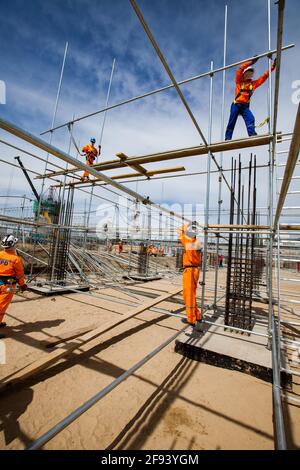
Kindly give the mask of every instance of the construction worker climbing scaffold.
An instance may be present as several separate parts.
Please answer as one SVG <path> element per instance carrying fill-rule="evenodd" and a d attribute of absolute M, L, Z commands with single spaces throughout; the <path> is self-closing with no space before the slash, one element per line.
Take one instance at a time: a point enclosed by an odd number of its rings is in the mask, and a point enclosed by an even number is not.
<path fill-rule="evenodd" d="M 229 121 L 226 129 L 225 140 L 231 140 L 236 123 L 239 115 L 243 116 L 247 129 L 248 135 L 253 136 L 257 135 L 255 128 L 255 118 L 250 109 L 250 102 L 252 95 L 256 89 L 264 83 L 269 78 L 269 71 L 267 71 L 260 77 L 256 80 L 253 80 L 255 69 L 253 66 L 257 61 L 257 57 L 253 60 L 246 62 L 239 67 L 236 74 L 236 79 L 235 98 L 231 106 Z M 276 67 L 276 58 L 272 65 L 271 70 L 274 71 Z"/>
<path fill-rule="evenodd" d="M 18 283 L 22 292 L 28 289 L 25 282 L 23 264 L 22 259 L 17 255 L 15 246 L 19 240 L 11 234 L 4 237 L 1 244 L 2 249 L 0 252 L 0 328 L 6 327 L 6 323 L 2 321 L 10 303 L 16 290 L 16 284 Z"/>
<path fill-rule="evenodd" d="M 93 166 L 96 158 L 98 156 L 101 154 L 101 148 L 100 144 L 98 147 L 98 151 L 94 144 L 96 143 L 96 140 L 93 136 L 90 140 L 90 144 L 88 144 L 82 148 L 82 151 L 85 156 L 86 160 L 86 165 L 91 166 Z M 89 179 L 89 175 L 88 171 L 85 171 L 82 177 L 82 181 L 88 181 Z"/>
<path fill-rule="evenodd" d="M 179 229 L 178 234 L 179 239 L 184 248 L 183 261 L 183 294 L 186 310 L 186 314 L 187 318 L 182 320 L 185 323 L 195 326 L 196 322 L 202 322 L 203 317 L 197 305 L 197 300 L 196 296 L 198 283 L 200 274 L 200 268 L 202 261 L 202 247 L 200 242 L 197 238 L 197 225 L 194 221 L 191 225 L 184 225 Z"/>

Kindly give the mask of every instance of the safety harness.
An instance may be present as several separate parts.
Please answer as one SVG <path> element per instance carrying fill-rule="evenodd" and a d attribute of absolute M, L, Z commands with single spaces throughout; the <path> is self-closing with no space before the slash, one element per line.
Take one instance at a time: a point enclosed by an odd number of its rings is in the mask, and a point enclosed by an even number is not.
<path fill-rule="evenodd" d="M 0 285 L 3 285 L 14 284 L 18 281 L 17 280 L 15 277 L 11 276 L 0 276 Z"/>
<path fill-rule="evenodd" d="M 239 93 L 236 96 L 234 100 L 234 104 L 236 104 L 237 100 L 241 95 L 243 93 L 248 93 L 248 99 L 247 103 L 249 103 L 252 95 L 253 93 L 253 85 L 252 83 L 250 84 L 248 89 L 245 88 L 245 83 L 243 82 L 240 89 Z"/>
<path fill-rule="evenodd" d="M 270 119 L 268 116 L 266 119 L 256 126 L 254 127 L 259 128 L 264 126 L 264 125 L 269 123 Z"/>
<path fill-rule="evenodd" d="M 86 153 L 86 162 L 91 165 L 93 165 L 96 158 L 95 154 L 93 152 L 90 152 Z"/>

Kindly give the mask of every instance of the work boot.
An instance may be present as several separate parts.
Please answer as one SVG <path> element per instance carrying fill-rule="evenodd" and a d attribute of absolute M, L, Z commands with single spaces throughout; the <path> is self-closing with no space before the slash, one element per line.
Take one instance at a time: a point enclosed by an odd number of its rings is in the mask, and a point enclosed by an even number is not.
<path fill-rule="evenodd" d="M 199 332 L 204 332 L 205 324 L 202 318 L 201 320 L 197 320 L 195 326 L 195 330 Z"/>
<path fill-rule="evenodd" d="M 183 318 L 181 319 L 182 323 L 187 324 L 193 327 L 195 326 L 195 323 L 191 323 L 185 318 Z"/>
<path fill-rule="evenodd" d="M 0 324 L 0 328 L 4 328 L 8 325 L 4 322 L 1 322 Z"/>

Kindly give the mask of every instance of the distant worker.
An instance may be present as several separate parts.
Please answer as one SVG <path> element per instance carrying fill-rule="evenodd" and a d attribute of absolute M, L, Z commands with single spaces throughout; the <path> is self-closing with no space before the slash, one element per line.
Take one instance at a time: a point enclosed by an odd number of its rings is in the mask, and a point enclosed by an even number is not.
<path fill-rule="evenodd" d="M 157 257 L 157 256 L 159 252 L 159 250 L 157 246 L 153 246 L 152 253 L 153 256 L 156 257 Z"/>
<path fill-rule="evenodd" d="M 121 254 L 123 252 L 124 248 L 123 242 L 121 239 L 118 244 L 118 253 Z"/>
<path fill-rule="evenodd" d="M 219 254 L 219 267 L 223 267 L 223 263 L 224 257 L 222 253 L 220 256 Z"/>
<path fill-rule="evenodd" d="M 253 136 L 257 135 L 255 128 L 255 118 L 250 109 L 250 102 L 252 95 L 256 89 L 264 83 L 269 78 L 269 71 L 267 71 L 260 77 L 256 80 L 253 79 L 255 69 L 252 65 L 257 62 L 258 58 L 252 60 L 245 63 L 240 66 L 236 74 L 236 79 L 235 98 L 231 106 L 230 116 L 225 135 L 225 140 L 231 140 L 236 123 L 239 115 L 243 116 L 247 129 L 248 135 Z M 274 71 L 276 67 L 276 58 L 272 65 L 271 70 Z"/>
<path fill-rule="evenodd" d="M 96 140 L 93 136 L 90 140 L 90 144 L 88 144 L 82 148 L 82 152 L 84 153 L 86 160 L 86 165 L 91 166 L 93 166 L 96 158 L 98 156 L 101 154 L 101 146 L 98 146 L 98 151 L 94 144 L 96 143 Z M 89 179 L 89 175 L 88 171 L 85 171 L 82 178 L 82 181 L 88 181 Z"/>
<path fill-rule="evenodd" d="M 184 225 L 179 231 L 179 239 L 184 248 L 183 261 L 183 294 L 186 310 L 186 314 L 187 318 L 182 320 L 185 323 L 195 326 L 196 322 L 202 322 L 203 317 L 197 305 L 196 292 L 197 294 L 197 287 L 200 274 L 200 267 L 202 260 L 202 255 L 201 244 L 197 237 L 197 230 L 196 223 L 195 222 L 188 226 Z"/>
<path fill-rule="evenodd" d="M 28 289 L 24 278 L 24 272 L 22 259 L 16 254 L 15 246 L 18 241 L 19 240 L 10 234 L 4 237 L 1 244 L 2 249 L 0 252 L 0 328 L 6 327 L 6 323 L 2 321 L 8 307 L 13 297 L 16 288 L 16 284 L 18 283 L 22 292 Z"/>
<path fill-rule="evenodd" d="M 152 256 L 153 254 L 153 246 L 154 245 L 150 244 L 147 249 L 147 252 L 149 256 Z"/>

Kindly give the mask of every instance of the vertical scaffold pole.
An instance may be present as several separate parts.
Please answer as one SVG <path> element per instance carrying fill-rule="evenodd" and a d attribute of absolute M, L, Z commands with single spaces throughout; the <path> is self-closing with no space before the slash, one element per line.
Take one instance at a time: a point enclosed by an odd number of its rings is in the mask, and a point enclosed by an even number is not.
<path fill-rule="evenodd" d="M 51 128 L 55 127 L 54 126 L 57 114 L 58 107 L 61 90 L 64 72 L 66 60 L 68 49 L 68 42 L 66 42 L 64 54 L 63 59 L 60 76 L 57 92 L 52 120 L 52 124 Z M 45 182 L 45 178 L 43 178 L 42 185 L 40 201 L 38 211 L 38 216 L 39 216 L 42 197 L 43 195 Z M 47 153 L 45 166 L 44 173 L 46 173 L 48 165 L 49 155 L 49 153 Z M 52 143 L 53 131 L 50 132 L 50 137 L 49 141 L 50 145 Z"/>
<path fill-rule="evenodd" d="M 110 97 L 111 88 L 114 72 L 116 59 L 114 57 L 113 62 L 110 76 L 108 89 L 107 93 L 106 100 L 105 108 L 109 107 L 108 106 L 109 101 Z M 105 111 L 103 121 L 100 135 L 99 140 L 99 145 L 103 144 L 102 143 L 103 136 L 106 120 L 107 115 L 107 111 Z"/>
<path fill-rule="evenodd" d="M 204 311 L 205 290 L 206 272 L 207 261 L 208 243 L 208 228 L 209 220 L 210 198 L 210 184 L 211 160 L 212 158 L 210 150 L 207 156 L 207 172 L 206 195 L 205 213 L 204 234 L 204 247 L 203 252 L 202 275 L 202 282 L 201 280 L 202 287 L 201 310 L 202 316 Z M 208 143 L 211 144 L 212 134 L 212 117 L 213 95 L 213 72 L 211 72 L 210 78 L 209 106 L 209 122 Z M 211 71 L 213 70 L 213 61 L 211 61 Z"/>
<path fill-rule="evenodd" d="M 151 218 L 151 207 L 146 208 L 148 209 L 148 235 L 149 243 L 151 243 L 152 232 L 151 223 L 152 223 Z"/>
<path fill-rule="evenodd" d="M 90 218 L 90 214 L 92 203 L 93 196 L 94 192 L 94 185 L 93 185 L 91 190 L 89 202 L 89 207 L 86 222 L 86 230 L 84 238 L 84 246 L 83 248 L 85 252 L 86 250 L 86 246 L 88 230 L 89 222 Z M 107 108 L 109 101 L 111 89 L 112 82 L 114 73 L 115 63 L 115 58 L 113 61 L 110 77 L 106 99 L 105 106 Z M 107 112 L 105 111 L 99 139 L 99 146 L 103 145 L 102 144 L 103 135 L 106 121 L 106 118 Z M 96 162 L 97 160 L 98 162 L 98 156 L 97 158 Z"/>
<path fill-rule="evenodd" d="M 272 324 L 271 320 L 273 313 L 273 284 L 272 280 L 273 272 L 273 233 L 270 232 L 269 238 L 267 258 L 266 274 L 267 278 L 267 291 L 269 300 L 268 311 L 268 336 L 269 334 L 268 348 L 271 349 L 271 336 Z M 275 145 L 274 140 L 269 143 L 269 180 L 268 203 L 268 224 L 271 230 L 273 225 L 273 196 L 274 198 L 273 190 L 274 169 L 273 146 Z M 271 68 L 272 58 L 269 56 L 268 63 L 269 76 L 268 85 L 268 115 L 269 117 L 268 130 L 270 134 L 273 126 L 272 103 L 272 81 Z M 268 0 L 268 50 L 271 51 L 271 9 L 270 0 Z"/>
<path fill-rule="evenodd" d="M 222 179 L 223 159 L 223 152 L 221 152 L 220 157 L 220 167 L 219 178 L 218 201 L 218 215 L 217 224 L 221 224 L 221 220 L 222 196 L 222 185 L 223 177 Z M 221 121 L 221 142 L 224 138 L 224 121 L 225 99 L 226 70 L 223 70 L 222 95 Z M 218 277 L 219 257 L 219 242 L 220 238 L 217 235 L 216 250 L 215 280 L 214 303 L 214 307 L 217 308 Z M 223 67 L 227 66 L 226 65 L 227 43 L 227 14 L 228 8 L 226 4 L 225 6 L 224 32 L 224 39 L 223 62 Z"/>

